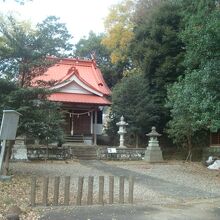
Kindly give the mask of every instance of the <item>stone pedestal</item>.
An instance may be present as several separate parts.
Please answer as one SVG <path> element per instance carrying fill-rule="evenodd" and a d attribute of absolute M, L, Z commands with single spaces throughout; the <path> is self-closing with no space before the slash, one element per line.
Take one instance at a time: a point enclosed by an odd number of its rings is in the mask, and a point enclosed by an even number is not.
<path fill-rule="evenodd" d="M 26 147 L 24 140 L 26 139 L 23 137 L 17 137 L 15 141 L 15 143 L 12 150 L 12 154 L 11 159 L 16 160 L 28 160 L 27 153 L 27 145 Z"/>
<path fill-rule="evenodd" d="M 145 155 L 144 160 L 148 162 L 162 162 L 163 160 L 162 152 L 159 146 L 159 143 L 157 139 L 158 136 L 162 136 L 160 134 L 156 132 L 156 128 L 154 127 L 152 127 L 152 132 L 146 135 L 150 137 L 149 143 L 148 141 L 148 146 L 145 152 Z"/>
<path fill-rule="evenodd" d="M 152 141 L 150 140 L 147 148 L 145 154 L 144 160 L 148 162 L 159 162 L 163 161 L 162 151 L 161 150 L 159 146 L 158 141 Z"/>

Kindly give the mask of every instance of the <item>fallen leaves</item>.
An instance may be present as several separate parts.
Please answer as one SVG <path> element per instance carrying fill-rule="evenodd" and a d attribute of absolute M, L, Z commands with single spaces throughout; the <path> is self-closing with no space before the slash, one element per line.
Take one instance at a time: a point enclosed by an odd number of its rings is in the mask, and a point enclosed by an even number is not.
<path fill-rule="evenodd" d="M 21 209 L 22 213 L 21 212 L 20 219 L 23 220 L 35 220 L 39 219 L 40 216 L 38 212 L 30 207 L 29 194 L 30 196 L 30 180 L 29 176 L 26 176 L 16 175 L 9 181 L 0 182 L 0 214 L 0 219 L 6 219 L 5 217 L 7 213 L 12 206 L 17 206 Z"/>

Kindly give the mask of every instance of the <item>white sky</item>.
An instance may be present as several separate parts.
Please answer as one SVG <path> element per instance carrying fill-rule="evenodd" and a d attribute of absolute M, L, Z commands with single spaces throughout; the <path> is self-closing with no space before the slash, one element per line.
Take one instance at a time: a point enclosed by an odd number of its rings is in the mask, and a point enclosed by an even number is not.
<path fill-rule="evenodd" d="M 33 23 L 40 22 L 48 16 L 53 15 L 61 18 L 61 22 L 66 23 L 66 25 L 73 38 L 74 43 L 78 42 L 78 40 L 85 36 L 88 36 L 88 34 L 91 30 L 98 34 L 99 33 L 104 32 L 104 18 L 108 15 L 109 7 L 114 4 L 121 2 L 121 0 L 34 0 L 31 2 L 26 2 L 25 5 L 20 5 L 13 0 L 4 0 L 6 1 L 0 0 L 0 12 L 7 15 L 11 12 L 16 12 L 17 16 L 22 19 L 29 20 Z"/>

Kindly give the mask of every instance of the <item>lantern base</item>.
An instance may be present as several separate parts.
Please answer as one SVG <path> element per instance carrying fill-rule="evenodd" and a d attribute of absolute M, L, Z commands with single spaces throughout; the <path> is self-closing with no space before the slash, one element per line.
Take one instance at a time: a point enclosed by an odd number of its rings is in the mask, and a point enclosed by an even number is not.
<path fill-rule="evenodd" d="M 145 155 L 144 160 L 148 162 L 163 162 L 163 159 L 162 152 L 159 146 L 155 143 L 155 144 L 154 146 L 151 142 L 147 148 L 145 152 Z"/>
<path fill-rule="evenodd" d="M 0 175 L 0 181 L 3 181 L 1 182 L 6 181 L 10 181 L 12 178 L 12 176 L 10 176 Z"/>
<path fill-rule="evenodd" d="M 24 142 L 24 137 L 18 137 L 16 140 L 12 150 L 12 154 L 11 159 L 14 160 L 28 160 L 27 153 L 27 147 Z"/>

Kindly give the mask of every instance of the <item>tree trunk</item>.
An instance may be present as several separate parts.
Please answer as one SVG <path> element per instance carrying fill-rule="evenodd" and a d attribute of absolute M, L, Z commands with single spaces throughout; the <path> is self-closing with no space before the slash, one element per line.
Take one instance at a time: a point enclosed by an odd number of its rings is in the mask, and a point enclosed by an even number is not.
<path fill-rule="evenodd" d="M 187 162 L 189 160 L 191 163 L 192 155 L 192 143 L 191 136 L 189 135 L 187 136 L 188 150 L 188 154 L 186 160 Z"/>
<path fill-rule="evenodd" d="M 139 138 L 138 134 L 135 134 L 135 145 L 137 149 L 139 146 Z"/>

